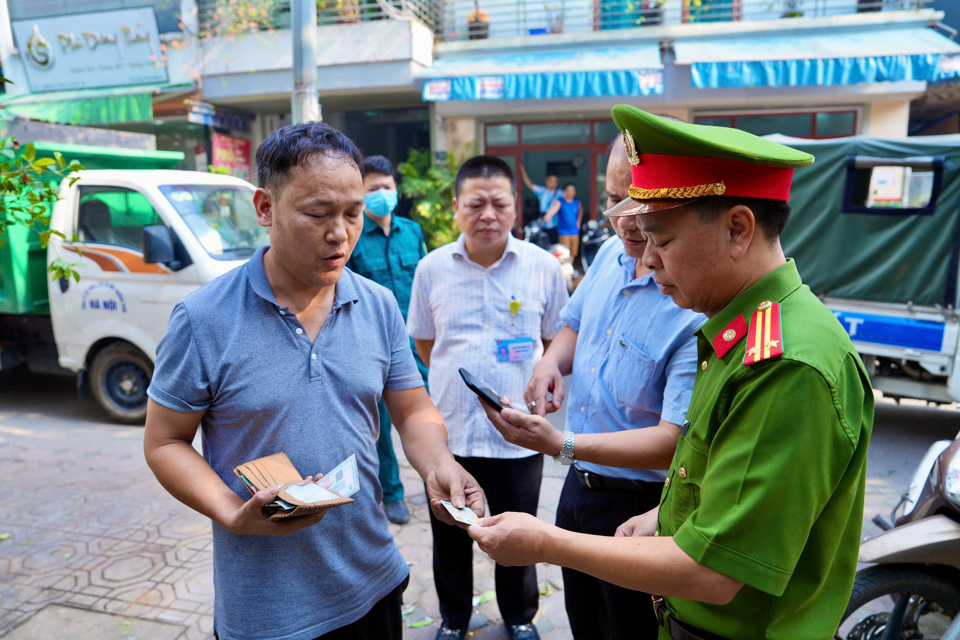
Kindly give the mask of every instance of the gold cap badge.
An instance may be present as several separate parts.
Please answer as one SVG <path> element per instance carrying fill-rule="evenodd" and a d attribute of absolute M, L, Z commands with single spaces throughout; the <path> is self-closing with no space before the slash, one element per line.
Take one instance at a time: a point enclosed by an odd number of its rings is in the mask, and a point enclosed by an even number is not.
<path fill-rule="evenodd" d="M 640 162 L 635 143 L 633 138 L 629 131 L 623 131 L 623 137 L 626 150 L 627 158 L 631 165 L 637 166 Z"/>

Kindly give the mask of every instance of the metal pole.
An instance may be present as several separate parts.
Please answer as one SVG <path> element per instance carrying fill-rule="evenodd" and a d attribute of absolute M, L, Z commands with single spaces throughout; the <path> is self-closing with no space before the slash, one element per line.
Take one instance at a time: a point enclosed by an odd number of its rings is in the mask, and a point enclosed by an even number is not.
<path fill-rule="evenodd" d="M 293 124 L 322 120 L 321 116 L 317 84 L 316 40 L 317 26 L 317 0 L 292 0 L 293 63 L 294 81 L 294 90 L 291 97 Z"/>

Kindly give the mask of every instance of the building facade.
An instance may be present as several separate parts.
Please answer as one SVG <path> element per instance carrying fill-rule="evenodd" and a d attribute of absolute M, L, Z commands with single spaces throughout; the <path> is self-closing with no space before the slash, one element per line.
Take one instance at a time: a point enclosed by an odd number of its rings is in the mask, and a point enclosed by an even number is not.
<path fill-rule="evenodd" d="M 812 138 L 865 134 L 899 138 L 940 116 L 960 73 L 960 49 L 935 0 L 445 0 L 318 0 L 317 67 L 323 118 L 356 139 L 364 152 L 403 161 L 411 148 L 430 148 L 435 159 L 480 151 L 499 156 L 540 184 L 548 173 L 573 184 L 592 217 L 602 209 L 606 151 L 617 132 L 608 115 L 612 105 L 624 102 L 693 122 Z M 290 0 L 0 0 L 0 55 L 7 84 L 0 116 L 154 135 L 157 148 L 186 152 L 183 168 L 224 170 L 250 179 L 256 145 L 276 127 L 289 123 L 293 81 Z M 517 177 L 525 214 L 534 214 L 536 202 Z"/>

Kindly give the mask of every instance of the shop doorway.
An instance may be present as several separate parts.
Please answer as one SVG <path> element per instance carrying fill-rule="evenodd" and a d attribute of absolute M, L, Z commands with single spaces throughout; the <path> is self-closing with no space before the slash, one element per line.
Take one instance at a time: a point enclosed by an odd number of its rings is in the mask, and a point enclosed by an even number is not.
<path fill-rule="evenodd" d="M 519 169 L 522 164 L 533 184 L 543 185 L 548 175 L 556 175 L 561 189 L 568 183 L 574 184 L 584 209 L 584 224 L 591 219 L 599 219 L 605 204 L 604 186 L 607 150 L 610 144 L 619 134 L 615 124 L 609 120 L 585 121 L 505 123 L 489 124 L 484 126 L 485 153 L 503 158 L 515 169 L 518 200 L 517 231 L 522 230 L 525 222 L 540 216 L 538 197 L 524 185 Z"/>

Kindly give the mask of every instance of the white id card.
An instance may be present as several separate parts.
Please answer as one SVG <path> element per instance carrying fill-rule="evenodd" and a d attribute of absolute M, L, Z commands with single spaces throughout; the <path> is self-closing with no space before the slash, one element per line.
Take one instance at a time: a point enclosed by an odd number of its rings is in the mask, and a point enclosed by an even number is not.
<path fill-rule="evenodd" d="M 310 482 L 305 482 L 291 485 L 285 488 L 284 492 L 295 499 L 308 504 L 330 500 L 334 500 L 340 497 L 329 490 L 317 484 Z"/>
<path fill-rule="evenodd" d="M 355 454 L 352 454 L 329 473 L 319 481 L 319 485 L 344 497 L 349 497 L 356 493 L 359 489 L 359 482 L 358 471 Z"/>
<path fill-rule="evenodd" d="M 448 501 L 442 500 L 441 502 L 447 510 L 456 521 L 470 525 L 478 524 L 479 520 L 477 516 L 471 508 L 465 507 L 458 509 L 451 503 Z"/>

